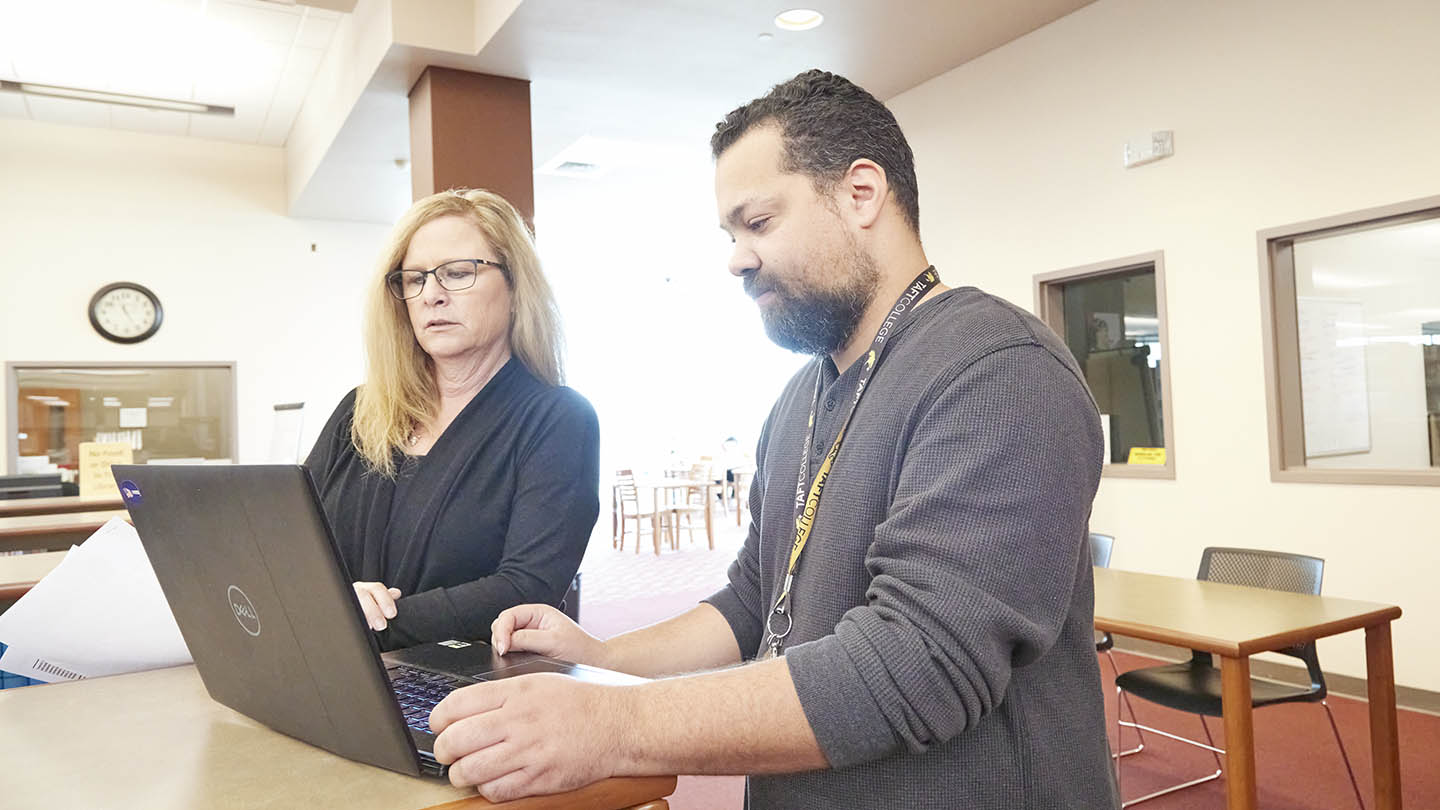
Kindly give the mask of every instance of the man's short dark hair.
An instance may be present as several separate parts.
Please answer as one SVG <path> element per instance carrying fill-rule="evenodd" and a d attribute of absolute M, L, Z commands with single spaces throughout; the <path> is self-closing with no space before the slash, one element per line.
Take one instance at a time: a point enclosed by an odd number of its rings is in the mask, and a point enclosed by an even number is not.
<path fill-rule="evenodd" d="M 869 93 L 840 75 L 812 69 L 773 87 L 769 93 L 732 111 L 717 126 L 711 140 L 712 156 L 717 159 L 732 145 L 755 127 L 773 124 L 779 126 L 783 141 L 782 171 L 806 174 L 814 181 L 817 191 L 826 192 L 836 183 L 855 160 L 866 157 L 882 167 L 905 219 L 918 235 L 918 191 L 912 151 L 891 111 Z"/>

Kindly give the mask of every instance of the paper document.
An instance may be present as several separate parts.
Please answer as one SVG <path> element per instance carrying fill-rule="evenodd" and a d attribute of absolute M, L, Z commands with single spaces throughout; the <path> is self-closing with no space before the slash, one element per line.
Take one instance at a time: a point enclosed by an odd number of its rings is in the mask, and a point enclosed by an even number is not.
<path fill-rule="evenodd" d="M 192 659 L 134 528 L 122 519 L 112 518 L 81 545 L 72 547 L 60 564 L 0 617 L 0 642 L 9 646 L 0 658 L 0 670 L 49 682 L 103 676 L 190 663 Z"/>

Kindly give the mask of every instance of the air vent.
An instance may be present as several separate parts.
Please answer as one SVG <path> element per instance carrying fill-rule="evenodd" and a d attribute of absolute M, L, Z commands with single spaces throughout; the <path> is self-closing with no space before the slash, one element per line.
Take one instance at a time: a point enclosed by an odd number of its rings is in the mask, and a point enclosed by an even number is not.
<path fill-rule="evenodd" d="M 619 166 L 627 165 L 627 156 L 632 149 L 629 144 L 597 138 L 585 134 L 536 168 L 537 174 L 583 179 L 595 179 L 608 175 Z"/>
<path fill-rule="evenodd" d="M 577 161 L 567 160 L 554 167 L 553 171 L 557 174 L 563 174 L 579 176 L 589 176 L 597 174 L 602 170 L 598 164 Z"/>

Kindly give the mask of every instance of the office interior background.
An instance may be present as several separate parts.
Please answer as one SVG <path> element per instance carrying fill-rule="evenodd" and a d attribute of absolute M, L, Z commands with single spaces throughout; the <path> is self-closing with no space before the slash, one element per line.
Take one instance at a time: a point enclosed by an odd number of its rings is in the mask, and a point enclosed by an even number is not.
<path fill-rule="evenodd" d="M 1415 471 L 1420 483 L 1329 483 L 1276 480 L 1267 394 L 1264 231 L 1439 195 L 1440 5 L 1429 0 L 1218 0 L 830 3 L 816 32 L 775 32 L 764 4 L 388 1 L 300 4 L 229 0 L 159 3 L 3 2 L 0 6 L 0 79 L 234 104 L 233 120 L 0 92 L 0 357 L 8 363 L 234 363 L 235 461 L 266 461 L 276 403 L 306 403 L 302 444 L 307 450 L 336 402 L 362 378 L 361 303 L 382 239 L 411 200 L 407 90 L 425 64 L 531 80 L 537 243 L 565 321 L 568 382 L 592 401 L 601 417 L 604 470 L 715 451 L 728 435 L 751 448 L 776 392 L 803 360 L 768 343 L 751 303 L 725 270 L 728 242 L 716 226 L 707 138 L 722 114 L 802 69 L 818 66 L 851 76 L 891 106 L 917 154 L 923 242 L 946 284 L 975 286 L 1034 308 L 1038 276 L 1140 256 L 1162 257 L 1166 473 L 1132 478 L 1116 467 L 1102 482 L 1090 524 L 1118 538 L 1113 567 L 1191 577 L 1205 545 L 1243 545 L 1325 557 L 1325 594 L 1401 604 L 1406 615 L 1394 625 L 1395 671 L 1402 698 L 1440 693 L 1439 493 L 1426 443 L 1422 324 L 1440 323 L 1440 230 L 1432 220 L 1375 240 L 1358 259 L 1333 244 L 1296 261 L 1302 295 L 1374 304 L 1393 318 L 1359 331 L 1370 379 L 1368 450 L 1309 460 L 1314 469 L 1350 465 Z M 133 346 L 106 342 L 87 323 L 86 304 L 99 287 L 119 279 L 143 283 L 164 301 L 164 325 L 154 337 Z M 1327 672 L 1364 678 L 1364 639 L 1355 632 L 1319 641 Z M 1156 131 L 1173 132 L 1173 157 L 1126 169 L 1122 149 Z M 1390 397 L 1376 384 L 1404 378 L 1412 393 Z M 579 176 L 554 168 L 565 160 L 599 167 Z M 13 426 L 19 405 L 7 395 L 0 410 Z M 0 472 L 15 472 L 14 433 Z M 1409 438 L 1385 438 L 1399 424 Z"/>

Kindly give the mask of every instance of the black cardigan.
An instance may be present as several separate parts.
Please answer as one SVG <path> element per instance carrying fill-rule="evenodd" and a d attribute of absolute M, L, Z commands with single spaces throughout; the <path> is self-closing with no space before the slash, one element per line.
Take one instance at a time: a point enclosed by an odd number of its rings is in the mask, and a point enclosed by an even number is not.
<path fill-rule="evenodd" d="M 579 566 L 598 513 L 598 421 L 591 405 L 573 389 L 545 385 L 513 357 L 472 399 L 422 458 L 396 453 L 397 479 L 389 479 L 369 469 L 349 438 L 357 391 L 351 390 L 333 413 L 306 462 L 336 537 L 346 570 L 353 581 L 377 581 L 402 590 L 396 616 L 378 636 L 383 650 L 448 639 L 489 639 L 489 624 L 507 607 L 534 602 L 558 605 Z"/>

